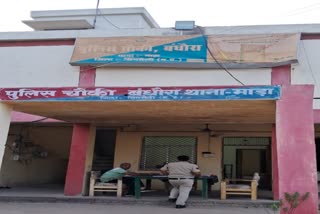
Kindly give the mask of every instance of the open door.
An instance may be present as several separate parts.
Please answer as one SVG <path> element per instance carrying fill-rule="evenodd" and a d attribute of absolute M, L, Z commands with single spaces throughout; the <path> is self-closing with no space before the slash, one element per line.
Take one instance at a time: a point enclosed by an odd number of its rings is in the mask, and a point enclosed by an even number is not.
<path fill-rule="evenodd" d="M 254 173 L 254 172 L 258 172 L 260 175 L 264 168 L 266 168 L 265 163 L 266 150 L 254 149 L 237 149 L 236 155 L 237 159 L 237 177 L 242 178 L 251 178 Z"/>
<path fill-rule="evenodd" d="M 225 137 L 224 141 L 223 155 L 224 177 L 252 179 L 254 172 L 258 172 L 261 178 L 259 184 L 259 189 L 271 190 L 271 151 L 270 138 L 266 137 Z"/>

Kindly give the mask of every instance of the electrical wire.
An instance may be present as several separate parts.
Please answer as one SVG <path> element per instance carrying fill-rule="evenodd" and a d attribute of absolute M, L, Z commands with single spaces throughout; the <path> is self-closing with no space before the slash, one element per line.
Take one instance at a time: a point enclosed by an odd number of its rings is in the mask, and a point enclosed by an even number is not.
<path fill-rule="evenodd" d="M 320 5 L 320 3 L 317 3 L 304 7 L 293 10 L 287 14 L 289 15 L 287 16 L 293 16 L 305 13 L 307 13 L 313 10 L 318 9 L 319 9 Z"/>
<path fill-rule="evenodd" d="M 275 18 L 278 20 L 283 19 L 281 18 L 286 18 L 289 16 L 293 16 L 298 15 L 303 13 L 307 13 L 316 9 L 319 9 L 320 7 L 320 3 L 316 3 L 303 7 L 297 8 L 286 12 L 285 14 L 268 16 L 267 15 L 266 19 Z M 248 25 L 242 25 L 244 26 L 239 25 L 241 26 L 232 26 L 228 27 L 224 26 L 224 28 L 217 32 L 215 33 L 224 34 L 233 34 L 238 32 L 239 31 L 249 27 L 249 28 L 252 26 Z"/>
<path fill-rule="evenodd" d="M 310 61 L 304 45 L 304 43 L 302 40 L 301 44 L 302 42 L 302 46 L 304 54 L 306 58 L 307 64 L 310 71 L 315 84 L 315 86 L 318 90 L 319 93 L 320 91 L 319 84 L 316 78 L 315 77 L 312 67 L 310 63 Z"/>
<path fill-rule="evenodd" d="M 50 118 L 46 117 L 43 117 L 43 118 L 36 120 L 32 121 L 28 121 L 28 123 L 34 123 L 43 121 Z"/>
<path fill-rule="evenodd" d="M 235 80 L 242 85 L 244 86 L 246 85 L 237 78 L 228 70 L 224 64 L 218 61 L 212 52 L 210 48 L 209 46 L 208 48 L 208 44 L 209 43 L 205 42 L 206 46 L 206 48 L 208 51 L 210 55 L 214 60 L 220 67 L 221 68 Z M 204 37 L 206 36 L 201 26 L 196 26 L 199 30 L 202 36 Z"/>
<path fill-rule="evenodd" d="M 235 80 L 242 85 L 245 86 L 245 84 L 233 75 L 227 68 L 224 64 L 218 61 L 214 55 L 209 47 L 207 42 L 205 42 L 206 47 L 210 55 L 219 66 L 221 68 L 229 75 Z M 106 63 L 101 65 L 93 66 L 87 69 L 81 70 L 83 72 L 93 69 L 109 66 L 110 65 L 119 64 L 122 62 L 109 62 L 111 63 Z M 201 29 L 204 28 L 200 26 L 196 26 L 199 30 L 202 36 L 206 36 L 203 30 Z M 115 27 L 119 29 L 119 27 L 115 25 L 111 22 L 105 17 L 103 15 L 103 18 Z M 232 63 L 233 63 L 242 64 L 236 61 L 232 61 Z M 260 38 L 262 36 L 257 36 L 257 38 Z M 100 10 L 99 9 L 101 15 L 102 14 Z M 271 45 L 271 46 L 275 44 L 276 42 L 275 43 Z"/>
<path fill-rule="evenodd" d="M 244 86 L 246 85 L 242 82 L 231 73 L 224 65 L 217 60 L 212 52 L 208 46 L 207 42 L 205 42 L 206 46 L 206 48 L 208 51 L 210 55 L 219 66 L 220 67 L 229 75 L 235 80 L 242 85 Z M 120 62 L 110 62 L 112 63 L 108 63 L 96 66 L 91 66 L 91 67 L 87 69 L 81 70 L 83 72 L 93 69 L 99 68 L 101 67 L 105 67 L 109 65 L 120 64 Z M 197 26 L 202 36 L 206 36 L 200 26 Z"/>
<path fill-rule="evenodd" d="M 102 14 L 101 10 L 99 8 L 98 11 L 104 20 L 106 21 L 113 26 L 118 29 L 122 29 L 121 28 L 112 23 L 108 18 L 107 20 L 107 17 L 103 15 Z"/>
<path fill-rule="evenodd" d="M 96 22 L 99 9 L 99 4 L 100 0 L 97 0 L 96 10 L 94 19 L 93 24 L 93 28 L 95 29 Z"/>

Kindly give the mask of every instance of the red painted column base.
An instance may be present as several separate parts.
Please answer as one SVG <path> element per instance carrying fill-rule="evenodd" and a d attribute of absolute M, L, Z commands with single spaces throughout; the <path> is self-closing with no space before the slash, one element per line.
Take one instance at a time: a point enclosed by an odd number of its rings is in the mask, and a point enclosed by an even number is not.
<path fill-rule="evenodd" d="M 73 130 L 72 140 L 71 145 L 67 172 L 64 191 L 64 194 L 69 196 L 80 195 L 82 192 L 83 182 L 85 170 L 86 153 L 89 140 L 90 126 L 86 125 L 75 124 Z"/>
<path fill-rule="evenodd" d="M 85 125 L 75 124 L 74 126 L 71 145 L 70 152 L 69 160 L 66 178 L 65 185 L 64 194 L 69 196 L 78 195 L 82 193 L 83 182 L 85 175 L 85 170 L 86 154 L 89 141 L 90 125 Z M 80 69 L 78 87 L 94 87 L 95 83 L 96 68 L 91 66 L 81 66 Z"/>

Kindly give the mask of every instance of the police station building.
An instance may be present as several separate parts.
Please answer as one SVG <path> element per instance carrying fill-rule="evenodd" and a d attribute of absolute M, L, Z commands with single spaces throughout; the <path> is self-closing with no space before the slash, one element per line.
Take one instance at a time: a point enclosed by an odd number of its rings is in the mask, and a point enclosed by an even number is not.
<path fill-rule="evenodd" d="M 261 178 L 258 189 L 270 191 L 274 199 L 283 198 L 286 192 L 310 193 L 310 197 L 303 204 L 298 213 L 316 214 L 318 205 L 317 166 L 317 147 L 320 118 L 319 108 L 320 86 L 320 24 L 301 25 L 220 27 L 191 27 L 161 28 L 144 8 L 124 8 L 120 9 L 101 9 L 97 17 L 94 10 L 37 11 L 31 12 L 32 20 L 22 21 L 34 30 L 26 32 L 0 32 L 0 152 L 1 160 L 0 185 L 14 187 L 58 184 L 63 186 L 65 195 L 88 195 L 88 178 L 90 171 L 111 169 L 123 162 L 131 162 L 133 172 L 157 172 L 163 163 L 173 161 L 181 154 L 188 155 L 191 161 L 199 166 L 203 175 L 216 174 L 221 182 L 224 178 L 247 178 L 258 172 Z M 220 185 L 216 184 L 212 187 L 219 191 Z"/>

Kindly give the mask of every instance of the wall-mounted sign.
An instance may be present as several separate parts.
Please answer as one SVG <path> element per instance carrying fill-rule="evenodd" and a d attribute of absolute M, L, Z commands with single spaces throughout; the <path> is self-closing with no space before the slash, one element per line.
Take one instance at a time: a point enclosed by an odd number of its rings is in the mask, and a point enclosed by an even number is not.
<path fill-rule="evenodd" d="M 141 87 L 119 88 L 112 87 L 82 88 L 79 87 L 75 88 L 67 87 L 69 88 L 4 88 L 0 89 L 0 100 L 5 101 L 154 101 L 187 100 L 274 100 L 279 99 L 281 90 L 280 86 L 267 86 L 245 87 L 220 88 L 214 87 L 202 87 Z"/>
<path fill-rule="evenodd" d="M 146 65 L 150 64 L 157 65 L 167 65 L 173 64 L 174 67 L 177 64 L 217 64 L 217 61 L 221 63 L 246 64 L 253 64 L 253 63 L 266 65 L 293 62 L 297 61 L 297 50 L 300 34 L 268 34 L 266 35 L 211 35 L 205 36 L 201 35 L 191 36 L 169 36 L 147 37 L 118 37 L 96 38 L 80 38 L 76 39 L 74 51 L 70 63 L 73 65 L 93 65 L 97 64 L 102 65 L 133 64 Z"/>

